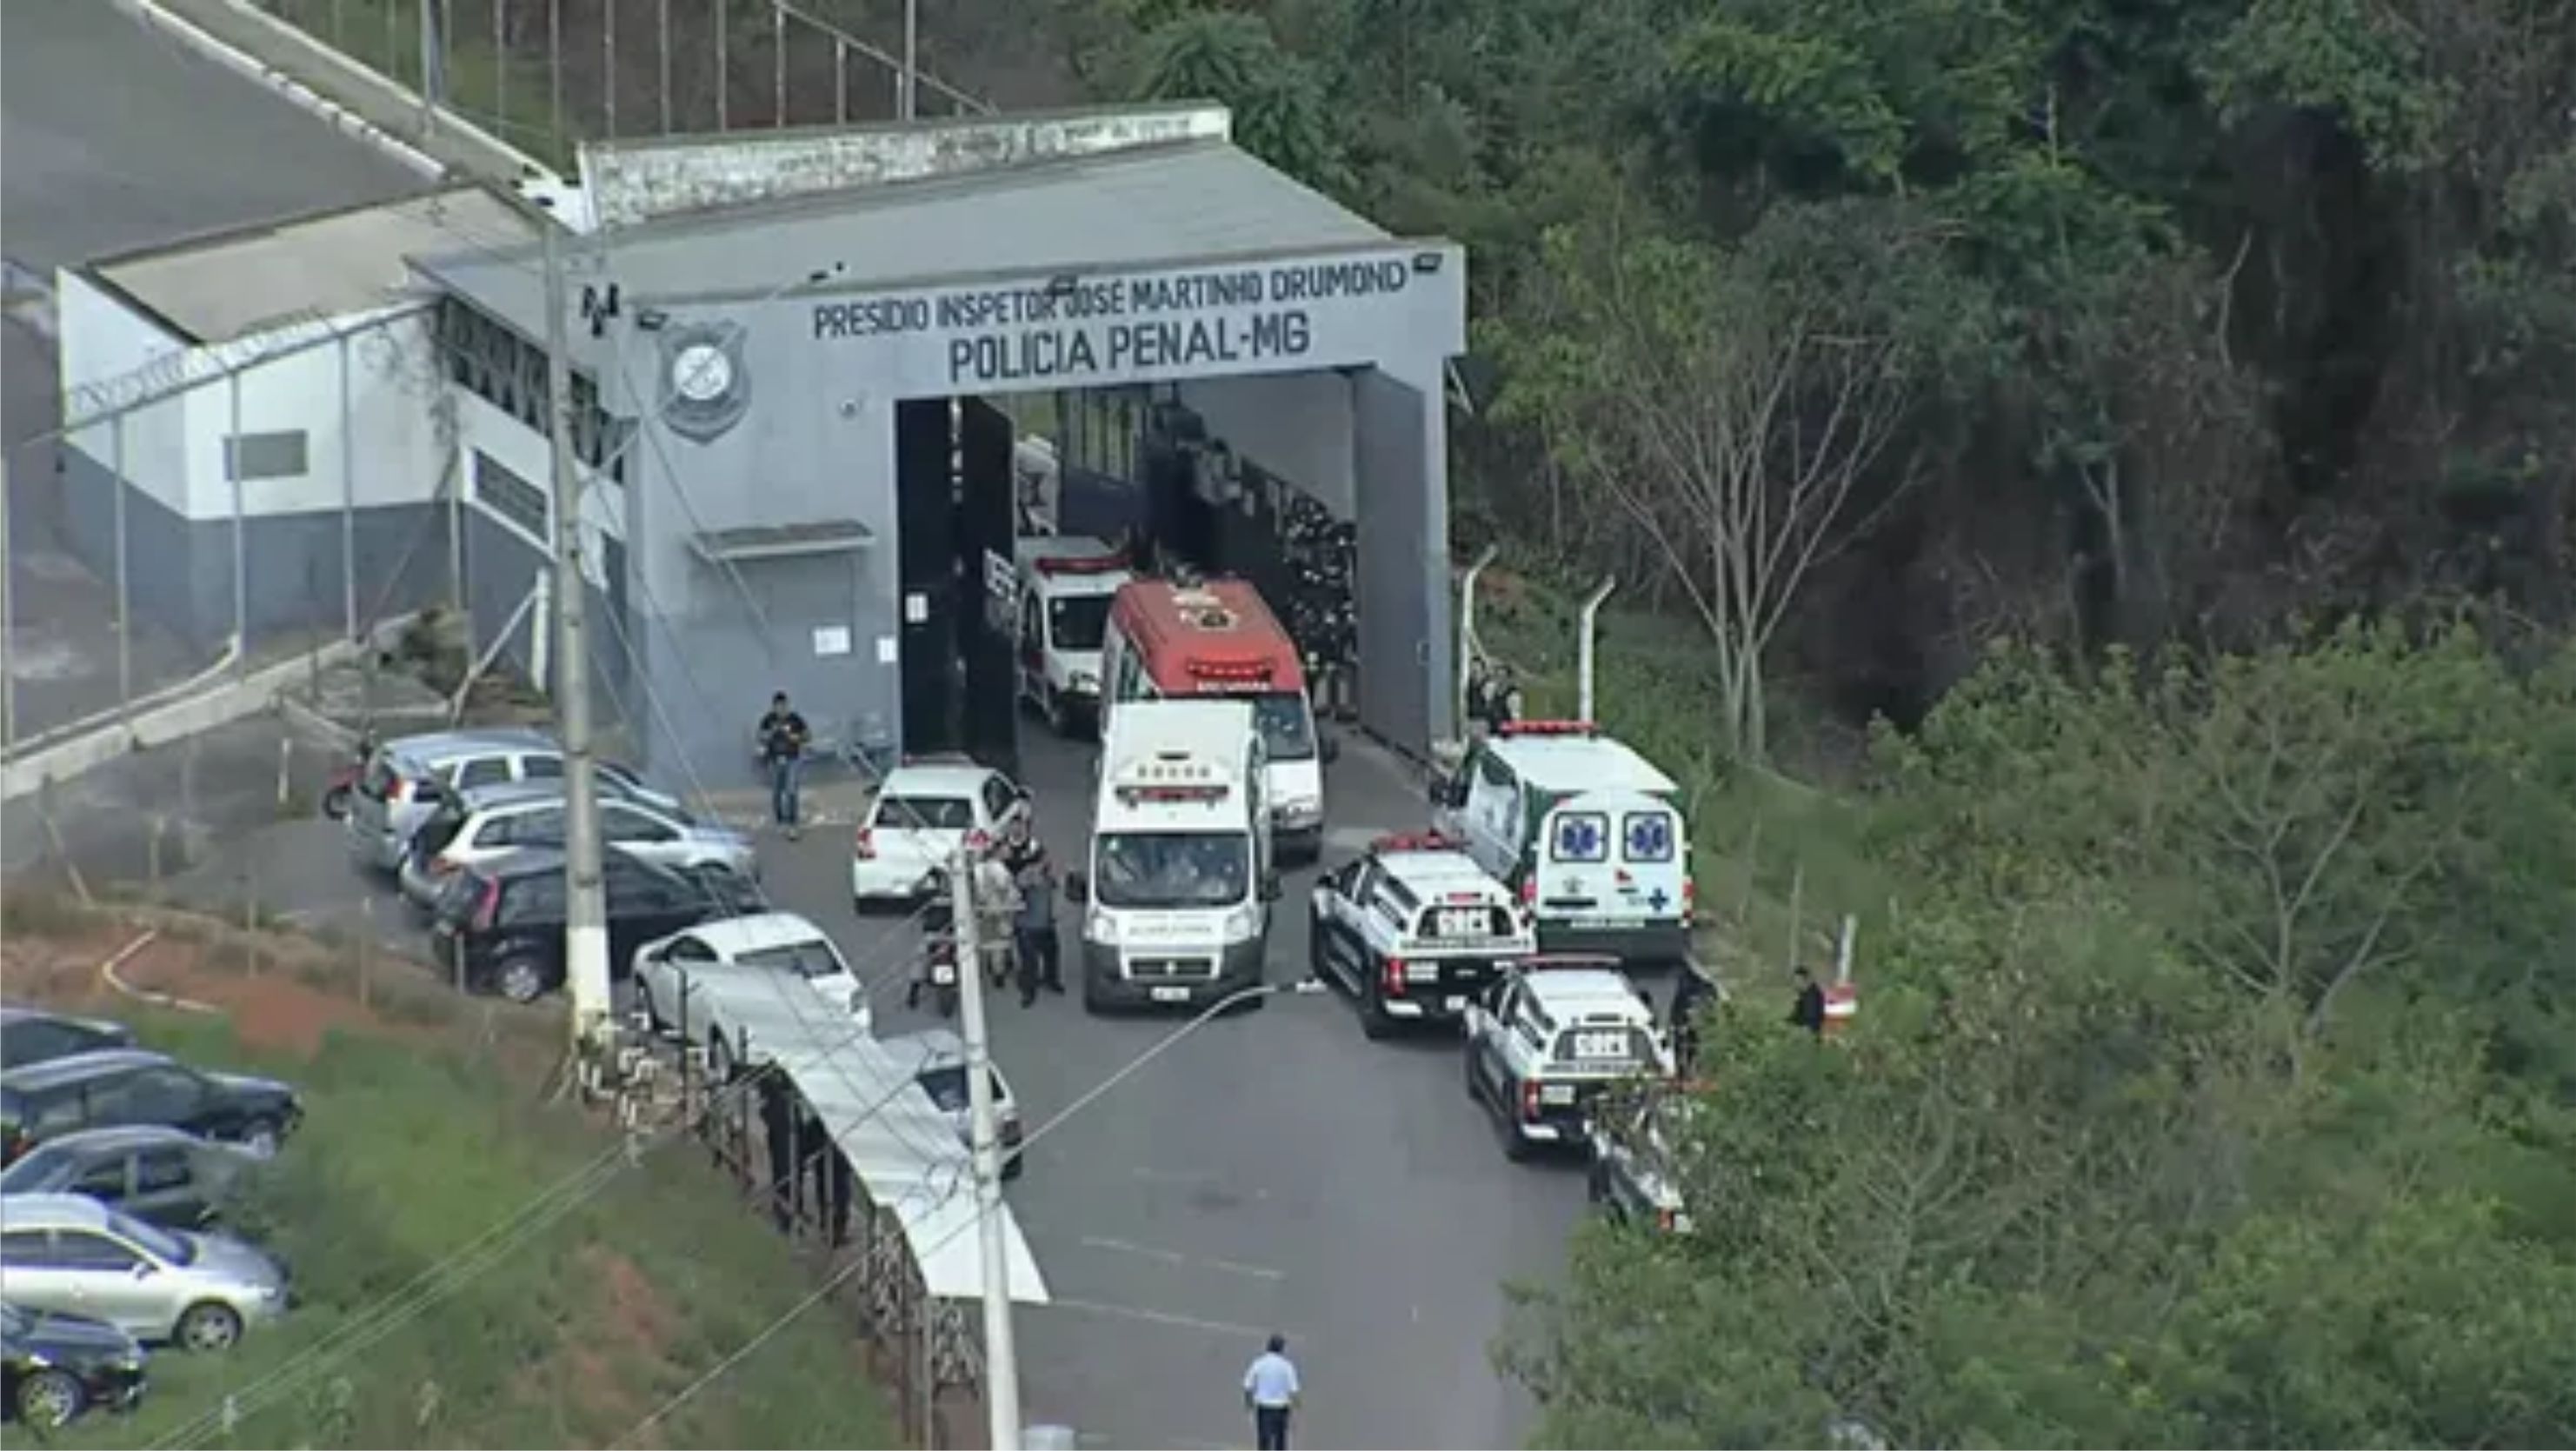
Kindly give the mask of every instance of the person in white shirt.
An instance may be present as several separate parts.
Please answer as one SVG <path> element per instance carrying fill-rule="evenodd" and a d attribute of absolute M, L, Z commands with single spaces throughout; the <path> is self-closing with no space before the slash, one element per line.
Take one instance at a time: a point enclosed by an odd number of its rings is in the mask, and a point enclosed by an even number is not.
<path fill-rule="evenodd" d="M 1245 1403 L 1254 1418 L 1258 1451 L 1287 1451 L 1289 1418 L 1302 1390 L 1295 1364 L 1284 1355 L 1285 1337 L 1274 1333 L 1268 1339 L 1265 1352 L 1251 1362 L 1244 1379 Z"/>

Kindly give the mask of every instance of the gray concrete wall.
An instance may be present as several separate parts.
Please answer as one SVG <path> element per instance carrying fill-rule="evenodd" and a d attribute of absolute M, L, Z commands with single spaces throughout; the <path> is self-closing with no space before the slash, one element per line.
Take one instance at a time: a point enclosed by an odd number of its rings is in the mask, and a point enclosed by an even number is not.
<path fill-rule="evenodd" d="M 231 519 L 186 521 L 141 489 L 121 485 L 110 470 L 75 449 L 62 450 L 64 516 L 72 549 L 113 589 L 116 562 L 115 517 L 117 491 L 124 488 L 128 596 L 136 617 L 172 631 L 199 651 L 219 650 L 233 630 L 235 531 Z M 247 573 L 246 603 L 251 647 L 311 631 L 338 635 L 346 624 L 343 517 L 334 512 L 252 516 L 240 542 Z M 362 508 L 354 518 L 354 570 L 361 621 L 405 613 L 444 599 L 448 592 L 445 518 L 436 504 Z"/>
<path fill-rule="evenodd" d="M 1388 745 L 1426 759 L 1432 742 L 1456 735 L 1454 681 L 1454 604 L 1449 554 L 1445 406 L 1438 376 L 1413 381 L 1373 369 L 1355 379 L 1355 467 L 1359 527 L 1354 588 L 1360 646 L 1358 690 L 1362 723 Z"/>

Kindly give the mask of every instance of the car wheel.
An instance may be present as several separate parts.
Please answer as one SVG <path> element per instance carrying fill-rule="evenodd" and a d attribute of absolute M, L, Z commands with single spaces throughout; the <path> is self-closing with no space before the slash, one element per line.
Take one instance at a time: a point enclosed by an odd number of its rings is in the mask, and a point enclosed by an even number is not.
<path fill-rule="evenodd" d="M 1465 1069 L 1464 1076 L 1465 1092 L 1471 1102 L 1482 1103 L 1482 1089 L 1476 1069 L 1475 1047 L 1471 1039 L 1463 1058 Z"/>
<path fill-rule="evenodd" d="M 1508 1106 L 1516 1096 L 1506 1088 L 1498 1089 L 1494 1099 L 1493 1121 L 1501 1138 L 1502 1151 L 1507 1160 L 1517 1163 L 1530 1159 L 1535 1147 L 1522 1133 L 1515 1115 Z"/>
<path fill-rule="evenodd" d="M 1070 738 L 1072 733 L 1070 716 L 1065 707 L 1060 693 L 1050 687 L 1045 690 L 1043 710 L 1046 720 L 1052 732 L 1060 738 Z"/>
<path fill-rule="evenodd" d="M 277 1152 L 281 1137 L 279 1126 L 273 1120 L 257 1119 L 245 1126 L 237 1140 L 238 1145 L 254 1159 L 268 1159 Z"/>
<path fill-rule="evenodd" d="M 511 1002 L 522 1004 L 532 1003 L 544 994 L 546 987 L 544 972 L 535 960 L 527 957 L 514 957 L 504 962 L 495 978 L 501 995 Z"/>
<path fill-rule="evenodd" d="M 173 1338 L 184 1348 L 193 1352 L 211 1352 L 229 1349 L 239 1340 L 243 1328 L 241 1316 L 229 1306 L 212 1302 L 204 1302 L 190 1307 L 179 1320 Z"/>
<path fill-rule="evenodd" d="M 18 1416 L 25 1425 L 42 1429 L 59 1429 L 76 1420 L 86 1407 L 86 1391 L 76 1377 L 60 1369 L 48 1367 L 31 1371 L 20 1381 L 15 1399 Z"/>
<path fill-rule="evenodd" d="M 1364 1036 L 1371 1041 L 1385 1040 L 1395 1029 L 1395 1023 L 1385 1009 L 1381 993 L 1372 985 L 1361 989 L 1359 1007 L 1360 1023 Z"/>
<path fill-rule="evenodd" d="M 1086 973 L 1083 988 L 1083 1006 L 1087 1014 L 1094 1016 L 1107 1016 L 1111 1011 L 1111 1005 L 1101 990 L 1096 979 Z"/>

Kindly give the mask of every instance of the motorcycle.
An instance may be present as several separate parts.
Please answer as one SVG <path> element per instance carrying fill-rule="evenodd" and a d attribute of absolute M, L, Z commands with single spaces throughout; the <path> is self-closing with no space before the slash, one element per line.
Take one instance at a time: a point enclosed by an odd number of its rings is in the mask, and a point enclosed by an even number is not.
<path fill-rule="evenodd" d="M 353 750 L 352 758 L 334 771 L 321 797 L 321 811 L 326 820 L 339 821 L 347 817 L 353 795 L 376 748 L 372 729 L 361 732 Z"/>
<path fill-rule="evenodd" d="M 942 1018 L 954 1018 L 958 1012 L 960 988 L 955 953 L 952 947 L 934 949 L 930 964 L 930 974 L 935 1005 Z"/>

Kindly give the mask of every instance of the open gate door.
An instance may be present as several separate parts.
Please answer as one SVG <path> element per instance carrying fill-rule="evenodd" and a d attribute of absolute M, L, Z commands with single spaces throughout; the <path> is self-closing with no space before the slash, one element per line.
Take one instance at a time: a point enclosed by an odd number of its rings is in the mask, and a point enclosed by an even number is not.
<path fill-rule="evenodd" d="M 1017 717 L 1007 595 L 1011 587 L 1017 531 L 1013 472 L 1015 429 L 1008 417 L 982 398 L 961 401 L 959 451 L 962 476 L 957 535 L 961 566 L 957 642 L 964 664 L 963 747 L 979 761 L 1018 778 Z M 991 596 L 997 589 L 1006 596 L 997 606 Z"/>
<path fill-rule="evenodd" d="M 896 406 L 897 508 L 901 711 L 901 752 L 921 754 L 957 749 L 955 639 L 957 551 L 954 535 L 956 516 L 950 413 L 947 399 L 900 401 Z"/>

